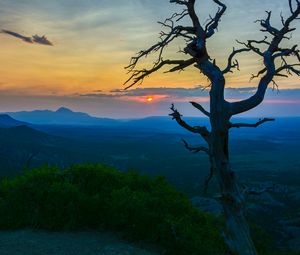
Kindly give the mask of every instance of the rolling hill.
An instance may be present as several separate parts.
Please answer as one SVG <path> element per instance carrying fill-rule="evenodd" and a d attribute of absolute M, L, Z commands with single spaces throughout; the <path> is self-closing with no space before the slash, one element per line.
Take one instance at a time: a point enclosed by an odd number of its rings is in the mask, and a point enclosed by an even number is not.
<path fill-rule="evenodd" d="M 27 123 L 20 121 L 14 119 L 7 114 L 0 114 L 0 127 L 14 127 L 18 126 L 27 125 Z"/>

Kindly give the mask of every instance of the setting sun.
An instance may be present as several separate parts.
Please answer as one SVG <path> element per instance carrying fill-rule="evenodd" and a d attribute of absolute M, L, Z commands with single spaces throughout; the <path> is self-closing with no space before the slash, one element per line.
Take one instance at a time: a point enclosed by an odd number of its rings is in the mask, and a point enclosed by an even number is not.
<path fill-rule="evenodd" d="M 149 98 L 148 96 L 146 100 L 148 101 L 146 102 L 152 102 L 153 101 L 153 97 L 149 96 Z"/>

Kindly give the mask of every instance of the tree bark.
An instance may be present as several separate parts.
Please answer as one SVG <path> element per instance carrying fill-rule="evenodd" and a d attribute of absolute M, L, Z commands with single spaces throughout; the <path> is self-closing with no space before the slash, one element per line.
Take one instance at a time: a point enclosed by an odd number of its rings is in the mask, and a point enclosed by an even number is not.
<path fill-rule="evenodd" d="M 199 69 L 211 80 L 210 101 L 210 118 L 211 130 L 209 144 L 210 155 L 212 155 L 212 166 L 219 185 L 221 195 L 220 200 L 222 204 L 226 221 L 226 225 L 225 240 L 231 252 L 237 255 L 258 255 L 251 237 L 245 214 L 245 199 L 243 194 L 240 190 L 237 182 L 235 174 L 230 165 L 229 150 L 229 131 L 231 114 L 230 111 L 230 105 L 224 98 L 224 94 L 225 80 L 223 75 L 219 68 L 209 61 L 208 60 L 198 65 Z"/>
<path fill-rule="evenodd" d="M 230 166 L 228 155 L 228 133 L 223 133 L 220 129 L 215 129 L 211 134 L 212 143 L 211 144 L 211 148 L 213 152 L 213 165 L 216 177 L 218 181 L 221 193 L 221 198 L 220 198 L 223 208 L 226 221 L 226 225 L 225 240 L 233 254 L 242 255 L 256 255 L 257 253 L 253 242 L 251 238 L 248 225 L 245 216 L 244 196 L 238 186 L 235 175 Z"/>

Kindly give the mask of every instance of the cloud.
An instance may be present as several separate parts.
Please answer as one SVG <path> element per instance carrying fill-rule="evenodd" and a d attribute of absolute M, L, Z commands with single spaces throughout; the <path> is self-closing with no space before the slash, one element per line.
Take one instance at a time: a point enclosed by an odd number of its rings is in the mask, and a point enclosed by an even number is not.
<path fill-rule="evenodd" d="M 15 32 L 3 29 L 1 32 L 17 38 L 23 40 L 25 42 L 29 43 L 33 43 L 33 41 L 31 37 L 27 37 Z"/>
<path fill-rule="evenodd" d="M 93 92 L 89 94 L 83 94 L 77 101 L 82 100 L 92 102 L 95 104 L 101 104 L 102 115 L 107 110 L 113 116 L 118 118 L 130 117 L 161 116 L 167 116 L 169 112 L 169 107 L 171 103 L 175 103 L 177 107 L 184 116 L 199 116 L 199 112 L 189 104 L 189 101 L 195 101 L 202 104 L 207 109 L 209 109 L 209 89 L 204 89 L 201 85 L 193 88 L 168 88 L 164 87 L 156 88 L 138 88 L 130 90 L 115 89 L 107 92 L 103 91 L 97 93 Z M 300 108 L 300 89 L 283 89 L 278 91 L 270 89 L 267 90 L 264 102 L 256 108 L 241 115 L 245 117 L 254 117 L 299 116 Z M 225 88 L 226 99 L 229 101 L 236 101 L 248 98 L 254 94 L 257 88 L 255 87 L 248 87 L 244 88 Z M 154 100 L 150 103 L 147 103 L 147 96 L 151 96 Z"/>
<path fill-rule="evenodd" d="M 100 93 L 82 94 L 84 95 L 76 94 L 72 96 L 67 96 L 51 95 L 53 96 L 29 95 L 25 96 L 21 93 L 18 94 L 0 93 L 0 108 L 2 112 L 41 109 L 56 109 L 63 105 L 76 111 L 87 112 L 96 116 L 116 118 L 142 118 L 148 116 L 168 116 L 171 103 L 175 103 L 177 108 L 185 116 L 202 116 L 197 109 L 192 106 L 188 101 L 194 101 L 199 102 L 209 111 L 208 91 L 201 91 L 201 89 L 193 88 L 189 89 L 185 88 L 140 88 L 129 91 L 110 93 L 109 91 Z M 300 116 L 300 89 L 287 89 L 277 92 L 270 89 L 267 93 L 264 103 L 252 110 L 241 115 L 245 117 L 255 117 Z M 226 89 L 226 93 L 230 93 L 230 99 L 238 100 L 253 95 L 254 87 L 250 88 L 230 88 Z M 147 96 L 149 91 L 158 93 L 152 94 L 154 99 L 151 103 L 147 102 Z M 204 92 L 204 96 L 193 97 L 190 91 L 199 91 L 199 94 Z M 164 98 L 166 92 L 169 92 L 169 96 Z"/>
<path fill-rule="evenodd" d="M 29 43 L 33 44 L 33 43 L 45 45 L 49 46 L 53 46 L 53 43 L 48 40 L 46 36 L 42 35 L 44 36 L 33 35 L 32 37 L 25 36 L 15 32 L 8 30 L 2 29 L 1 32 L 2 33 L 9 35 L 22 40 L 23 41 L 27 43 Z"/>
<path fill-rule="evenodd" d="M 167 88 L 163 87 L 157 88 L 138 88 L 130 90 L 115 89 L 108 92 L 100 91 L 99 92 L 95 91 L 93 93 L 81 94 L 80 97 L 101 98 L 106 98 L 120 100 L 129 100 L 136 101 L 152 95 L 157 101 L 172 102 L 187 102 L 190 100 L 197 100 L 205 102 L 208 102 L 209 96 L 209 90 L 202 86 L 198 86 L 193 88 Z M 283 89 L 278 91 L 271 88 L 267 90 L 265 98 L 267 103 L 294 103 L 300 104 L 300 89 Z M 248 87 L 244 88 L 225 88 L 225 98 L 230 101 L 242 100 L 251 96 L 254 94 L 257 88 L 253 87 Z"/>
<path fill-rule="evenodd" d="M 82 94 L 78 95 L 81 97 L 85 97 L 100 98 L 114 98 L 121 97 L 121 95 L 108 94 L 102 93 L 88 93 L 86 94 Z"/>
<path fill-rule="evenodd" d="M 191 97 L 207 97 L 209 94 L 209 88 L 199 85 L 192 88 L 179 88 L 181 87 L 173 88 L 162 87 L 154 88 L 138 88 L 130 90 L 115 89 L 110 91 L 113 94 L 119 97 L 122 96 L 135 96 L 158 95 L 167 95 L 172 98 Z M 256 89 L 255 87 L 247 87 L 243 88 L 225 88 L 225 96 L 230 97 L 239 98 L 246 95 L 246 96 L 254 93 Z"/>
<path fill-rule="evenodd" d="M 53 43 L 48 40 L 46 36 L 42 35 L 44 36 L 33 35 L 32 38 L 35 43 L 44 45 L 53 46 Z"/>
<path fill-rule="evenodd" d="M 205 87 L 201 86 L 197 86 L 193 88 L 169 88 L 165 87 L 155 88 L 138 88 L 130 90 L 125 90 L 119 89 L 111 90 L 110 92 L 119 96 L 138 96 L 157 95 L 167 95 L 170 97 L 185 97 L 194 96 L 192 97 L 199 96 L 207 96 L 209 92 L 205 90 Z"/>

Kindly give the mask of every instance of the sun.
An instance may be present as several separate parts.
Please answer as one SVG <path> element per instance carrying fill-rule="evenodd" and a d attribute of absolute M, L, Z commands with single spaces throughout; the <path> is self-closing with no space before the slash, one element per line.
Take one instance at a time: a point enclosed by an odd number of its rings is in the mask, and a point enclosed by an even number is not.
<path fill-rule="evenodd" d="M 148 96 L 146 99 L 148 103 L 149 101 L 149 103 L 153 101 L 153 97 L 152 96 Z"/>

